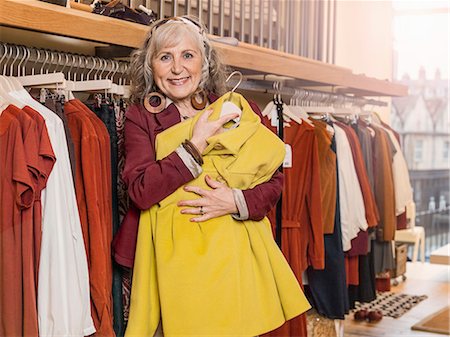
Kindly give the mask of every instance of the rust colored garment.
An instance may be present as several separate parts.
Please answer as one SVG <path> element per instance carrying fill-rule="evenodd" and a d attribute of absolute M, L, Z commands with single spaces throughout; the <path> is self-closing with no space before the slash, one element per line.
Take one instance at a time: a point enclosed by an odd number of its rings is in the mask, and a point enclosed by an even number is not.
<path fill-rule="evenodd" d="M 359 257 L 357 256 L 350 256 L 346 255 L 345 258 L 346 277 L 347 281 L 347 285 L 351 285 L 355 286 L 359 285 Z"/>
<path fill-rule="evenodd" d="M 394 240 L 396 226 L 395 203 L 394 186 L 392 168 L 392 163 L 394 152 L 395 151 L 389 140 L 388 135 L 381 128 L 373 127 L 375 133 L 373 149 L 374 151 L 374 172 L 378 172 L 375 176 L 375 196 L 380 215 L 380 222 L 377 228 L 377 239 L 380 241 L 390 241 Z"/>
<path fill-rule="evenodd" d="M 15 116 L 14 110 L 18 109 L 10 105 L 0 115 L 0 215 L 0 278 L 1 282 L 0 293 L 0 336 L 37 336 L 37 315 L 36 298 L 29 297 L 37 294 L 34 285 L 34 277 L 32 253 L 32 237 L 33 233 L 32 222 L 32 207 L 34 199 L 34 185 L 30 172 L 22 134 L 24 130 L 20 122 Z"/>
<path fill-rule="evenodd" d="M 33 210 L 33 206 L 29 209 L 22 211 L 22 248 L 23 310 L 23 332 L 25 336 L 38 336 L 37 301 L 37 274 L 38 270 L 36 262 L 40 258 L 36 254 L 40 240 L 41 227 L 39 223 L 34 223 Z M 24 111 L 14 106 L 9 106 L 4 113 L 13 115 L 20 123 L 22 133 L 22 137 L 29 174 L 32 181 L 36 198 L 40 173 L 38 159 L 38 139 L 36 122 Z"/>
<path fill-rule="evenodd" d="M 107 205 L 110 184 L 104 185 L 104 177 L 108 175 L 105 170 L 109 162 L 103 162 L 103 152 L 109 152 L 109 141 L 105 146 L 104 141 L 105 137 L 96 128 L 93 121 L 97 118 L 92 112 L 87 112 L 71 102 L 67 102 L 64 108 L 75 151 L 76 174 L 75 187 L 77 200 L 88 262 L 92 317 L 97 331 L 95 336 L 114 336 L 112 317 L 112 267 L 111 258 L 112 224 L 106 210 L 111 206 Z"/>
<path fill-rule="evenodd" d="M 292 167 L 284 169 L 284 181 L 282 213 L 282 251 L 301 285 L 302 283 L 302 274 L 309 265 L 316 269 L 324 269 L 324 240 L 321 203 L 320 168 L 317 137 L 313 127 L 305 123 L 300 124 L 292 123 L 290 127 L 284 129 L 284 141 L 292 147 Z M 300 336 L 306 336 L 307 332 L 306 321 L 306 316 L 303 314 L 287 322 L 278 329 L 263 335 L 277 337 Z M 268 214 L 274 229 L 275 223 L 275 209 Z M 264 118 L 264 124 L 269 127 L 272 131 L 277 132 L 274 128 L 270 126 L 270 121 Z"/>
<path fill-rule="evenodd" d="M 103 186 L 103 200 L 101 203 L 102 210 L 101 211 L 104 215 L 103 222 L 112 227 L 112 192 L 111 165 L 111 161 L 110 140 L 108 130 L 102 121 L 85 105 L 79 99 L 74 99 L 69 102 L 72 105 L 85 112 L 94 127 L 98 137 L 102 151 L 101 152 L 101 172 L 103 173 L 101 177 Z M 111 231 L 111 239 L 107 239 L 112 242 L 112 228 Z"/>
<path fill-rule="evenodd" d="M 327 130 L 327 125 L 325 122 L 318 120 L 312 120 L 315 127 L 314 131 L 317 137 L 318 151 L 318 155 L 320 166 L 320 182 L 321 190 L 322 212 L 322 219 L 324 227 L 324 234 L 332 234 L 334 230 L 334 221 L 336 209 L 336 188 L 337 184 L 336 173 L 336 153 L 331 148 L 331 139 L 332 137 Z"/>

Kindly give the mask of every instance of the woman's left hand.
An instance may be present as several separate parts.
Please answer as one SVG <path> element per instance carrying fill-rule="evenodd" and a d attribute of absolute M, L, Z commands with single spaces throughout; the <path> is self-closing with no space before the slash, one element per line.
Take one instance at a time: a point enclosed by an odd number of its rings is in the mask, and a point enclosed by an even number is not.
<path fill-rule="evenodd" d="M 232 189 L 224 184 L 217 181 L 206 175 L 205 180 L 208 186 L 212 188 L 211 190 L 206 190 L 196 186 L 185 186 L 184 190 L 188 192 L 193 192 L 200 196 L 200 198 L 191 200 L 185 200 L 178 202 L 177 206 L 188 206 L 188 208 L 183 208 L 180 212 L 183 214 L 188 214 L 199 215 L 189 220 L 196 222 L 201 222 L 224 215 L 229 214 L 238 213 L 237 207 L 235 203 Z"/>

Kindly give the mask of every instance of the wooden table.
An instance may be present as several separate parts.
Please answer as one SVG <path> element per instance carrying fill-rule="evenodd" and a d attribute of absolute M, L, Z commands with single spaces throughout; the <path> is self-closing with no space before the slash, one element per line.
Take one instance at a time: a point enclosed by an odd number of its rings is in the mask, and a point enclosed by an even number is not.
<path fill-rule="evenodd" d="M 450 265 L 450 244 L 447 244 L 447 245 L 440 248 L 430 253 L 430 263 Z"/>

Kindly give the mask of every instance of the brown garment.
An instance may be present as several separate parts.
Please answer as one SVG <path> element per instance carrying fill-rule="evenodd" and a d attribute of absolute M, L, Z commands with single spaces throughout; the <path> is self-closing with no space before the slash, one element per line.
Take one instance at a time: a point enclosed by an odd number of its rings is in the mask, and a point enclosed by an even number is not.
<path fill-rule="evenodd" d="M 324 234 L 332 234 L 334 230 L 334 221 L 336 209 L 336 198 L 337 194 L 336 192 L 337 180 L 336 169 L 337 171 L 336 162 L 336 153 L 331 148 L 331 141 L 332 137 L 327 130 L 327 125 L 325 122 L 318 120 L 312 120 L 315 127 L 314 131 L 317 137 L 318 151 L 318 155 L 320 166 L 320 181 L 321 193 L 322 215 L 322 220 L 324 227 Z"/>
<path fill-rule="evenodd" d="M 75 181 L 76 173 L 75 166 L 76 166 L 75 162 L 74 145 L 69 130 L 66 117 L 64 113 L 62 104 L 60 100 L 56 100 L 52 98 L 47 98 L 44 105 L 53 112 L 61 119 L 63 123 L 64 131 L 68 152 L 70 164 L 73 180 L 75 186 Z"/>
<path fill-rule="evenodd" d="M 0 293 L 0 336 L 37 336 L 37 310 L 35 293 L 32 248 L 33 225 L 32 220 L 32 207 L 34 199 L 34 184 L 30 174 L 30 167 L 24 145 L 23 132 L 28 139 L 27 129 L 22 129 L 21 123 L 15 116 L 18 109 L 10 105 L 0 114 L 0 196 L 1 200 L 0 207 L 0 278 L 1 282 Z"/>
<path fill-rule="evenodd" d="M 284 169 L 285 180 L 282 198 L 283 202 L 282 209 L 282 251 L 301 285 L 302 283 L 302 274 L 309 265 L 316 269 L 324 269 L 325 265 L 324 259 L 324 239 L 321 204 L 320 165 L 318 154 L 318 143 L 314 128 L 306 123 L 298 124 L 293 123 L 290 127 L 284 129 L 284 141 L 292 147 L 292 167 Z M 305 313 L 287 322 L 277 329 L 263 336 L 306 336 L 306 318 Z M 274 229 L 275 223 L 275 208 L 268 214 Z M 275 132 L 274 128 L 269 126 L 270 122 L 265 119 L 263 123 Z"/>
<path fill-rule="evenodd" d="M 111 253 L 112 227 L 111 216 L 106 213 L 110 208 L 110 204 L 105 204 L 109 198 L 111 184 L 104 185 L 104 176 L 108 177 L 108 173 L 104 171 L 111 162 L 103 162 L 103 152 L 109 153 L 109 142 L 104 144 L 105 136 L 97 131 L 93 121 L 97 118 L 92 112 L 87 112 L 71 102 L 67 102 L 64 107 L 71 136 L 74 143 L 76 170 L 76 180 L 75 188 L 89 268 L 89 275 L 92 317 L 97 331 L 95 336 L 114 336 L 112 313 L 112 270 Z"/>
<path fill-rule="evenodd" d="M 380 215 L 380 222 L 377 228 L 377 239 L 381 241 L 390 241 L 394 240 L 396 227 L 395 204 L 394 186 L 392 168 L 393 157 L 395 150 L 392 145 L 386 132 L 380 128 L 374 127 L 375 137 L 373 138 L 374 146 L 374 172 L 378 172 L 375 176 L 375 194 L 376 202 Z"/>

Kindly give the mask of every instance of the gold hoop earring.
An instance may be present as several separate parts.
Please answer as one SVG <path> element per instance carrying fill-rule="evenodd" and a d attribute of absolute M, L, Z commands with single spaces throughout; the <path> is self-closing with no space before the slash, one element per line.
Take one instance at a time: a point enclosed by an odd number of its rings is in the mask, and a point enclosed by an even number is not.
<path fill-rule="evenodd" d="M 150 92 L 144 99 L 144 106 L 147 111 L 154 114 L 160 113 L 165 107 L 165 97 L 161 94 L 157 92 Z"/>
<path fill-rule="evenodd" d="M 205 90 L 197 90 L 191 97 L 191 103 L 193 107 L 197 110 L 202 110 L 205 108 L 208 101 L 208 98 Z"/>

